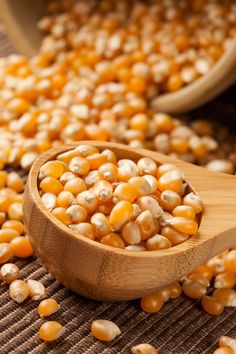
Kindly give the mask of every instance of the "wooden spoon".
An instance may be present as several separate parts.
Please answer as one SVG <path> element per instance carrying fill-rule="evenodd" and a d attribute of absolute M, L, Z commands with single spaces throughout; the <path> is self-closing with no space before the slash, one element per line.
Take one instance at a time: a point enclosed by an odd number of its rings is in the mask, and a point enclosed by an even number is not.
<path fill-rule="evenodd" d="M 174 113 L 176 114 L 186 112 L 202 105 L 221 93 L 234 83 L 236 82 L 236 39 L 225 53 L 209 72 L 192 83 L 177 91 L 172 93 L 163 94 L 154 99 L 153 108 L 159 112 Z M 9 35 L 18 51 L 23 54 L 30 57 L 37 54 L 40 46 L 41 36 L 37 28 L 37 23 L 39 19 L 43 14 L 46 0 L 0 0 L 0 16 L 7 28 Z"/>
<path fill-rule="evenodd" d="M 38 189 L 38 175 L 40 167 L 47 161 L 55 158 L 59 154 L 74 148 L 79 144 L 66 145 L 54 148 L 40 156 L 35 162 L 29 174 L 24 197 L 24 219 L 29 236 L 36 254 L 51 274 L 61 281 L 65 286 L 87 297 L 98 300 L 115 301 L 134 299 L 140 297 L 179 279 L 220 252 L 236 244 L 236 178 L 230 175 L 215 173 L 208 170 L 158 153 L 145 150 L 135 150 L 124 145 L 104 142 L 90 142 L 79 142 L 96 146 L 99 150 L 110 149 L 114 151 L 118 158 L 128 158 L 136 161 L 145 156 L 150 157 L 158 163 L 173 163 L 182 170 L 191 189 L 195 191 L 204 202 L 204 211 L 198 233 L 182 244 L 165 250 L 136 252 L 132 252 L 125 250 L 116 249 L 86 238 L 77 234 L 61 223 L 47 210 L 42 201 Z"/>

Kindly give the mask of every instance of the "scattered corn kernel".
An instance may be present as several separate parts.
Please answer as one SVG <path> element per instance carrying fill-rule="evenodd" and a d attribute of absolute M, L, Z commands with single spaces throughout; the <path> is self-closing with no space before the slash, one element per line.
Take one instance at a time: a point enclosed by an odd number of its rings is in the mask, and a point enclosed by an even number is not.
<path fill-rule="evenodd" d="M 183 292 L 189 297 L 195 299 L 199 299 L 203 298 L 206 294 L 207 292 L 207 288 L 201 283 L 199 281 L 187 279 L 183 284 Z"/>
<path fill-rule="evenodd" d="M 6 263 L 12 258 L 13 254 L 12 248 L 11 248 L 10 244 L 6 243 L 1 243 L 0 246 L 0 264 L 2 264 Z"/>
<path fill-rule="evenodd" d="M 146 295 L 141 299 L 141 303 L 140 304 L 143 311 L 150 313 L 155 313 L 159 311 L 162 307 L 164 303 L 163 298 L 161 293 L 157 291 L 157 292 L 147 295 Z"/>
<path fill-rule="evenodd" d="M 25 281 L 16 279 L 18 280 L 11 282 L 9 289 L 9 294 L 12 300 L 18 303 L 21 303 L 27 299 L 29 295 L 29 289 L 28 285 Z"/>
<path fill-rule="evenodd" d="M 44 340 L 44 341 L 48 342 L 56 340 L 64 334 L 65 330 L 65 328 L 59 323 L 55 321 L 46 321 L 48 322 L 44 322 L 40 327 L 39 331 L 39 335 L 40 339 Z"/>
<path fill-rule="evenodd" d="M 94 321 L 93 320 L 91 327 L 91 332 L 94 337 L 102 341 L 112 341 L 116 337 L 121 334 L 121 332 L 118 326 L 113 322 L 108 320 L 99 319 Z"/>
<path fill-rule="evenodd" d="M 150 344 L 144 343 L 133 347 L 131 350 L 133 354 L 158 354 L 158 352 L 155 347 Z"/>
<path fill-rule="evenodd" d="M 225 288 L 219 288 L 214 291 L 212 296 L 223 304 L 224 306 L 229 307 L 236 307 L 236 293 L 233 289 Z"/>
<path fill-rule="evenodd" d="M 228 336 L 221 336 L 219 340 L 219 343 L 220 347 L 226 346 L 230 348 L 231 350 L 232 348 L 233 354 L 236 350 L 236 339 L 234 338 L 232 338 Z"/>
<path fill-rule="evenodd" d="M 34 280 L 31 279 L 27 281 L 27 283 L 29 290 L 29 295 L 32 299 L 33 300 L 38 300 L 42 298 L 45 294 L 45 289 L 44 285 L 41 282 Z"/>
<path fill-rule="evenodd" d="M 32 255 L 33 254 L 33 250 L 30 242 L 27 236 L 18 236 L 11 241 L 10 244 L 11 249 L 14 255 L 20 258 L 26 258 Z"/>
<path fill-rule="evenodd" d="M 51 315 L 57 311 L 59 310 L 60 306 L 55 299 L 51 298 L 43 300 L 42 300 L 39 305 L 37 309 L 38 313 L 40 316 L 41 317 L 46 317 Z"/>
<path fill-rule="evenodd" d="M 224 310 L 224 305 L 220 301 L 213 297 L 209 296 L 204 296 L 201 302 L 203 308 L 208 314 L 213 315 L 220 315 Z"/>
<path fill-rule="evenodd" d="M 20 276 L 20 271 L 17 265 L 16 265 L 12 263 L 4 263 L 6 264 L 2 265 L 0 272 L 1 277 L 5 282 L 10 284 L 11 283 L 15 280 L 19 278 Z"/>

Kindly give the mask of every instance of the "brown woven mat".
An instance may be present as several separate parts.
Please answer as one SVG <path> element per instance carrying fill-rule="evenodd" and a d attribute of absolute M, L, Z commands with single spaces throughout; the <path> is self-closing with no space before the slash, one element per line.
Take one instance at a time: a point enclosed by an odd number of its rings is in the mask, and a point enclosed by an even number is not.
<path fill-rule="evenodd" d="M 39 261 L 32 258 L 31 260 L 17 262 L 22 270 L 23 279 L 31 278 L 42 281 L 47 289 L 47 295 L 55 298 L 61 305 L 60 311 L 51 318 L 58 319 L 66 328 L 65 335 L 57 343 L 45 344 L 38 338 L 38 330 L 42 321 L 37 314 L 35 302 L 29 302 L 20 306 L 9 299 L 6 285 L 0 283 L 0 354 L 41 354 L 46 353 L 67 354 L 104 354 L 131 353 L 130 349 L 133 345 L 144 342 L 152 343 L 159 349 L 161 354 L 211 354 L 217 346 L 218 338 L 222 335 L 228 335 L 236 337 L 236 309 L 226 309 L 223 314 L 217 317 L 210 316 L 203 312 L 199 303 L 182 296 L 175 300 L 167 303 L 159 313 L 152 315 L 141 312 L 138 301 L 118 303 L 101 303 L 88 300 L 67 290 L 50 276 L 41 265 Z M 219 117 L 222 122 L 231 118 L 236 119 L 236 87 L 194 114 L 200 117 Z M 93 339 L 90 333 L 91 320 L 99 318 L 111 319 L 120 326 L 122 334 L 110 344 L 105 344 Z M 9 54 L 13 49 L 0 26 L 0 56 Z"/>

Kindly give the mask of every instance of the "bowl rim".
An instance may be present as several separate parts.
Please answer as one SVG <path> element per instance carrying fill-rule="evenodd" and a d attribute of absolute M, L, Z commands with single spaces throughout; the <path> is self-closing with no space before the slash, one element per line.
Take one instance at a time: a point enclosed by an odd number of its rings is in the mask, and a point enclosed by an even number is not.
<path fill-rule="evenodd" d="M 207 73 L 200 76 L 195 80 L 176 91 L 164 93 L 153 99 L 153 107 L 159 110 L 163 107 L 167 107 L 167 112 L 172 113 L 184 113 L 196 108 L 204 104 L 214 97 L 219 94 L 231 84 L 236 81 L 236 74 L 233 73 L 233 69 L 236 64 L 236 38 L 231 38 L 229 45 L 218 60 L 214 63 Z M 179 107 L 179 101 L 185 103 L 186 107 L 181 109 Z M 216 90 L 216 94 L 212 93 Z M 210 99 L 206 99 L 209 95 Z M 173 109 L 174 106 L 178 107 Z"/>

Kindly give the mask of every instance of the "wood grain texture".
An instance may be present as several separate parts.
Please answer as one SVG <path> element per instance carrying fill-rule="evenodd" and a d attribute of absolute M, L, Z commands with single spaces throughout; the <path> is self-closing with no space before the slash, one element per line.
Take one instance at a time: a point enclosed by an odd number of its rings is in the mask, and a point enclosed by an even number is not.
<path fill-rule="evenodd" d="M 160 163 L 172 162 L 176 164 L 184 173 L 187 181 L 203 200 L 205 209 L 202 218 L 198 233 L 183 244 L 162 251 L 142 252 L 129 252 L 113 248 L 88 239 L 73 232 L 66 226 L 57 221 L 43 204 L 38 191 L 37 178 L 40 167 L 47 161 L 54 158 L 60 153 L 75 148 L 79 144 L 74 144 L 56 147 L 43 154 L 35 161 L 29 175 L 24 198 L 24 215 L 26 228 L 36 254 L 42 261 L 50 273 L 63 283 L 67 287 L 85 296 L 93 299 L 111 301 L 118 301 L 138 298 L 182 277 L 220 252 L 236 244 L 236 177 L 212 172 L 200 167 L 195 166 L 182 161 L 173 159 L 164 155 L 146 150 L 134 150 L 124 145 L 110 143 L 89 141 L 80 143 L 86 143 L 97 147 L 101 150 L 109 148 L 115 152 L 118 158 L 128 158 L 135 161 L 144 156 L 148 156 Z"/>
<path fill-rule="evenodd" d="M 176 92 L 164 94 L 157 97 L 153 106 L 155 110 L 175 114 L 187 112 L 200 106 L 217 96 L 229 87 L 236 82 L 236 40 L 209 72 L 195 81 Z M 9 35 L 18 51 L 23 54 L 30 57 L 37 53 L 40 46 L 41 37 L 37 27 L 37 22 L 43 12 L 45 0 L 0 0 L 0 15 L 1 19 L 6 25 Z"/>

